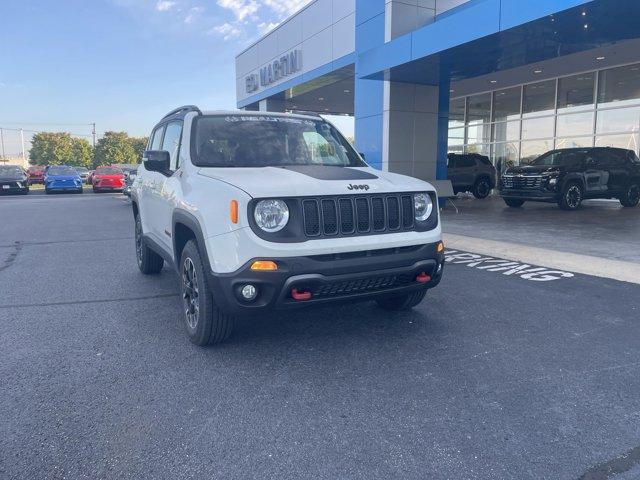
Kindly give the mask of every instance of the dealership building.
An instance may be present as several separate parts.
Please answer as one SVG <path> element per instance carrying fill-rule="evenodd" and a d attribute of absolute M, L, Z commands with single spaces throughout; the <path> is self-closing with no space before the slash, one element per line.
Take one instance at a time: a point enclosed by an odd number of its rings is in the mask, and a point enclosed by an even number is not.
<path fill-rule="evenodd" d="M 487 155 L 497 167 L 522 163 L 556 147 L 615 146 L 638 150 L 640 126 L 640 0 L 315 0 L 236 56 L 237 107 L 257 111 L 306 110 L 329 114 L 354 116 L 355 143 L 371 166 L 428 180 L 446 179 L 448 152 L 475 152 Z"/>

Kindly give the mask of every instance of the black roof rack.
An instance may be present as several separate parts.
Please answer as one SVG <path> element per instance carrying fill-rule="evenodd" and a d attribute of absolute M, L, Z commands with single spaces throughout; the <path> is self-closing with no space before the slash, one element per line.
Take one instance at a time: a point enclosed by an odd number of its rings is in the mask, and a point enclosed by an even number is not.
<path fill-rule="evenodd" d="M 179 113 L 183 113 L 185 114 L 189 112 L 195 111 L 196 112 L 200 115 L 202 115 L 202 113 L 198 107 L 194 105 L 185 105 L 187 106 L 182 106 L 175 109 L 166 114 L 163 118 L 164 119 L 171 116 Z"/>
<path fill-rule="evenodd" d="M 294 114 L 310 116 L 322 118 L 320 114 L 318 112 L 301 110 L 291 110 L 290 113 Z"/>

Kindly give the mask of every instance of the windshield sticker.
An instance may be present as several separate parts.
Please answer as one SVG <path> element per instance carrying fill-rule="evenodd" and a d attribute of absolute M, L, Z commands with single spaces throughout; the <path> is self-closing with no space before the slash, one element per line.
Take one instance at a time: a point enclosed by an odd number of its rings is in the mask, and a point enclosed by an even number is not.
<path fill-rule="evenodd" d="M 262 122 L 285 123 L 303 125 L 308 125 L 312 126 L 316 123 L 310 120 L 288 117 L 266 116 L 246 116 L 234 115 L 225 117 L 225 122 Z"/>

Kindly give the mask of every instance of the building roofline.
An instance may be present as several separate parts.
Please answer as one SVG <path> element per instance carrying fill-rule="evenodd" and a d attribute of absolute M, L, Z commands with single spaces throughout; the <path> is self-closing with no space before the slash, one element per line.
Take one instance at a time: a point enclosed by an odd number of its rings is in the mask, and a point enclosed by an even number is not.
<path fill-rule="evenodd" d="M 254 41 L 237 54 L 235 56 L 236 59 L 243 54 L 255 46 L 263 40 L 270 35 L 275 32 L 287 23 L 294 17 L 298 15 L 318 1 L 319 0 L 312 0 L 306 5 L 296 11 L 284 20 L 271 30 L 264 34 L 256 40 Z"/>

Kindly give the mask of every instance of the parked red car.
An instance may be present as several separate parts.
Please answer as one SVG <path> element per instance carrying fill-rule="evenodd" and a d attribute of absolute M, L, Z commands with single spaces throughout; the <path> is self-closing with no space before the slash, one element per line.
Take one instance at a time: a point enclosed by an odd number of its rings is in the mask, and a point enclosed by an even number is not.
<path fill-rule="evenodd" d="M 36 183 L 44 184 L 44 174 L 45 166 L 30 166 L 27 171 L 27 182 L 29 186 Z"/>
<path fill-rule="evenodd" d="M 123 191 L 125 183 L 125 177 L 123 172 L 121 169 L 113 167 L 98 167 L 92 174 L 92 180 L 93 192 L 98 193 L 104 191 Z"/>

